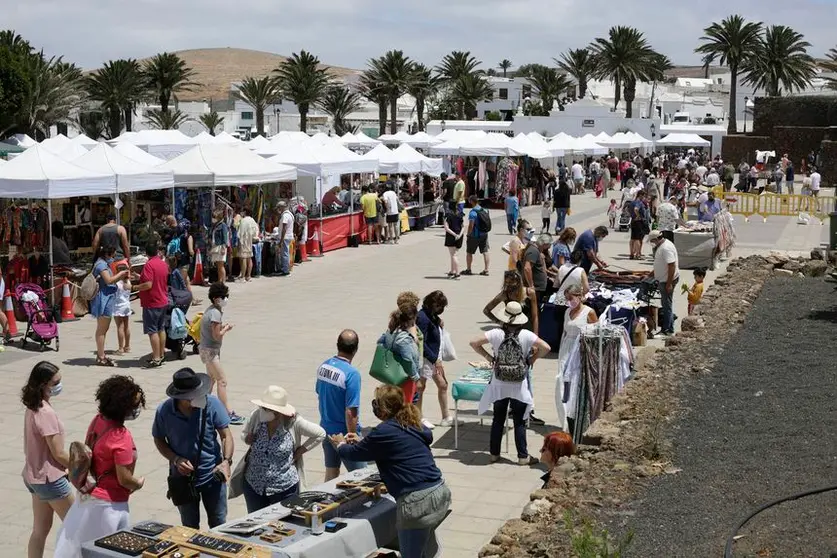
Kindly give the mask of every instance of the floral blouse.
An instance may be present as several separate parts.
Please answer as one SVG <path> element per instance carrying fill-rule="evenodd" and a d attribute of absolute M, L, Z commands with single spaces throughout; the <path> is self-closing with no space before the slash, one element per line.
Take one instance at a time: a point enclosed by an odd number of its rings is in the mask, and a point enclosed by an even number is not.
<path fill-rule="evenodd" d="M 268 496 L 284 492 L 298 483 L 300 479 L 296 468 L 293 462 L 294 442 L 292 432 L 281 427 L 277 428 L 272 437 L 268 438 L 268 429 L 266 423 L 261 423 L 257 428 L 251 445 L 248 463 L 245 475 L 245 479 L 253 490 L 258 494 Z"/>

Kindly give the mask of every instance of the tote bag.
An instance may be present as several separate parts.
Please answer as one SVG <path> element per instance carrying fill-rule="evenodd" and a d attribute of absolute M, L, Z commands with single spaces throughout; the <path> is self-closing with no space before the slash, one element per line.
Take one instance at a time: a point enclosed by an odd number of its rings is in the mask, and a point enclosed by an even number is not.
<path fill-rule="evenodd" d="M 449 362 L 457 359 L 455 348 L 452 342 L 451 337 L 447 330 L 441 328 L 441 345 L 440 356 L 444 362 Z"/>
<path fill-rule="evenodd" d="M 399 386 L 403 384 L 409 377 L 399 359 L 390 348 L 380 344 L 377 344 L 376 349 L 371 367 L 369 372 L 372 377 L 384 384 Z"/>

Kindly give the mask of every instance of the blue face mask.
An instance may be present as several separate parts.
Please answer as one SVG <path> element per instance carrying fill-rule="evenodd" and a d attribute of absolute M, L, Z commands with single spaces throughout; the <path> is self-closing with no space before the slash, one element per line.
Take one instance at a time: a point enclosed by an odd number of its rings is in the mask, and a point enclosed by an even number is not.
<path fill-rule="evenodd" d="M 60 381 L 59 383 L 55 385 L 50 388 L 49 393 L 50 397 L 54 397 L 60 395 L 63 390 L 63 385 Z"/>

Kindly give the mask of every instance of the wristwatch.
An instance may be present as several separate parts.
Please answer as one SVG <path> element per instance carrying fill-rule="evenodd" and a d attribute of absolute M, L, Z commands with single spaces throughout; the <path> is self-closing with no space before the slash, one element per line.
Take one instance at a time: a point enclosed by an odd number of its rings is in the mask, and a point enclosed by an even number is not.
<path fill-rule="evenodd" d="M 226 461 L 231 468 L 233 462 L 233 458 L 231 457 L 227 458 L 225 458 L 224 461 Z"/>

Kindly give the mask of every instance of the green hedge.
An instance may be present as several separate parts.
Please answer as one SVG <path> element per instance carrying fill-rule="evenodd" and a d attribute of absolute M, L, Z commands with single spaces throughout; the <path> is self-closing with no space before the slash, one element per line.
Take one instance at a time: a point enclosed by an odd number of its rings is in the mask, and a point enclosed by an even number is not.
<path fill-rule="evenodd" d="M 802 160 L 812 151 L 816 153 L 819 149 L 822 141 L 827 138 L 829 128 L 823 127 L 778 126 L 773 129 L 773 145 L 770 149 L 775 149 L 778 158 L 787 153 L 789 157 L 794 163 L 795 171 L 800 172 Z"/>
<path fill-rule="evenodd" d="M 817 96 L 795 96 L 793 97 L 756 97 L 754 105 L 753 134 L 765 136 L 772 133 L 774 127 L 779 126 L 812 127 L 818 127 L 837 126 L 837 98 Z"/>
<path fill-rule="evenodd" d="M 755 160 L 755 150 L 770 150 L 774 149 L 774 143 L 771 137 L 767 136 L 743 135 L 728 135 L 723 138 L 722 150 L 721 154 L 723 160 L 731 162 L 737 167 L 743 158 L 751 165 Z"/>
<path fill-rule="evenodd" d="M 820 155 L 820 172 L 822 176 L 822 186 L 835 186 L 837 183 L 837 141 L 823 141 L 821 145 L 822 149 Z"/>

